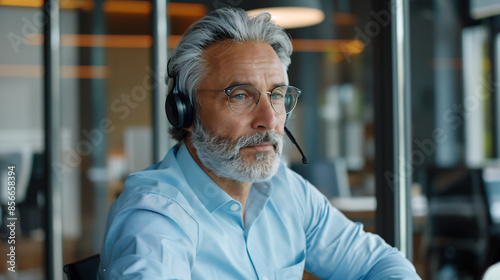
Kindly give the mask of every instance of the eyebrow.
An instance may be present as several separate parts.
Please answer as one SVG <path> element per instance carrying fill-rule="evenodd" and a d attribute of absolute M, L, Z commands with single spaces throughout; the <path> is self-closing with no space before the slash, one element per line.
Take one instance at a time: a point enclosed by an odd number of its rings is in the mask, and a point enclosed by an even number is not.
<path fill-rule="evenodd" d="M 244 82 L 236 80 L 236 81 L 231 82 L 226 88 L 233 87 L 231 86 L 244 85 L 251 85 L 259 89 L 259 90 L 263 90 L 248 82 Z M 286 86 L 287 84 L 283 82 L 284 83 L 278 83 L 273 85 L 272 89 L 274 89 L 280 86 Z"/>

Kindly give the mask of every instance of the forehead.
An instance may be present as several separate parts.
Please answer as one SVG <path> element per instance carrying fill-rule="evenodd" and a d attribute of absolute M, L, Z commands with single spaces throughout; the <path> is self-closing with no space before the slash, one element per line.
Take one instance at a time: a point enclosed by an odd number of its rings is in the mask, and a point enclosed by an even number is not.
<path fill-rule="evenodd" d="M 267 79 L 276 79 L 285 81 L 285 70 L 278 56 L 272 47 L 268 43 L 254 42 L 249 42 L 239 43 L 231 41 L 222 41 L 214 44 L 206 48 L 203 57 L 208 69 L 208 78 L 222 80 L 228 80 L 251 79 L 265 74 Z"/>

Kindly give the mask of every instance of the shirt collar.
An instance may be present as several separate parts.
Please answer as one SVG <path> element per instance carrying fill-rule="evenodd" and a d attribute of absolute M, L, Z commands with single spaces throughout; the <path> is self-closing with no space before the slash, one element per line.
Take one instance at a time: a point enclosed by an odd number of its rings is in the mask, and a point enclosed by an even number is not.
<path fill-rule="evenodd" d="M 273 187 L 272 181 L 265 181 L 267 182 L 255 183 L 252 186 L 252 188 L 258 191 L 267 197 L 270 197 L 272 193 Z"/>
<path fill-rule="evenodd" d="M 198 164 L 191 155 L 184 142 L 182 143 L 179 148 L 176 155 L 177 161 L 184 175 L 188 184 L 201 202 L 209 212 L 213 212 L 225 204 L 230 201 L 235 201 L 227 193 L 218 186 Z"/>

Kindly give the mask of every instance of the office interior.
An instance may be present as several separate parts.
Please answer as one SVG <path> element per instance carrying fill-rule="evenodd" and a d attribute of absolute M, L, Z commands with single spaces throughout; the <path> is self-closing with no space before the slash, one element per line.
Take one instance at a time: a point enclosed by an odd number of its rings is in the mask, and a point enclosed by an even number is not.
<path fill-rule="evenodd" d="M 480 279 L 488 267 L 500 259 L 500 3 L 486 0 L 317 0 L 323 18 L 313 25 L 286 28 L 295 47 L 288 73 L 290 82 L 304 91 L 287 124 L 307 156 L 309 164 L 303 165 L 294 144 L 286 140 L 283 161 L 310 181 L 350 219 L 363 223 L 366 231 L 379 233 L 392 245 L 400 248 L 414 264 L 422 279 Z M 265 8 L 271 3 L 279 8 L 290 2 L 299 5 L 301 1 L 189 0 L 164 1 L 116 0 L 0 0 L 0 279 L 63 279 L 62 266 L 99 253 L 105 228 L 107 209 L 120 192 L 128 174 L 145 168 L 162 159 L 167 150 L 177 143 L 167 136 L 168 123 L 162 109 L 166 91 L 165 78 L 166 60 L 187 27 L 218 7 Z M 9 218 L 16 218 L 16 273 L 9 271 Z M 8 176 L 16 179 L 15 212 L 9 212 Z M 46 2 L 57 3 L 58 20 L 48 20 L 43 14 L 52 12 Z M 49 40 L 60 34 L 56 47 Z M 317 279 L 305 272 L 304 279 Z"/>

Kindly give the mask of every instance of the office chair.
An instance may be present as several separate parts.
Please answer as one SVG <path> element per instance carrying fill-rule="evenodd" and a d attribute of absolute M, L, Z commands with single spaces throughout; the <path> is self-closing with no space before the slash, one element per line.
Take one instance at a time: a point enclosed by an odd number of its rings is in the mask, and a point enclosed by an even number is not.
<path fill-rule="evenodd" d="M 25 236 L 30 236 L 30 233 L 38 229 L 42 229 L 45 222 L 45 218 L 43 214 L 43 210 L 44 206 L 42 201 L 44 196 L 44 190 L 46 187 L 44 178 L 46 171 L 45 173 L 44 153 L 34 153 L 32 156 L 32 160 L 31 175 L 28 182 L 26 194 L 24 199 L 18 203 L 16 202 L 19 211 L 21 232 Z"/>
<path fill-rule="evenodd" d="M 97 278 L 97 274 L 100 260 L 100 256 L 99 254 L 64 266 L 64 271 L 68 278 L 68 280 L 94 280 Z"/>
<path fill-rule="evenodd" d="M 486 253 L 489 243 L 487 215 L 487 211 L 482 190 L 481 170 L 464 168 L 447 169 L 443 168 L 430 168 L 428 172 L 427 194 L 429 203 L 429 213 L 426 230 L 427 248 L 427 257 L 429 261 L 429 273 L 430 279 L 444 279 L 444 275 L 459 279 L 479 279 L 486 260 Z"/>
<path fill-rule="evenodd" d="M 23 236 L 29 237 L 32 231 L 43 228 L 44 219 L 43 214 L 43 205 L 42 201 L 44 185 L 44 168 L 43 153 L 39 153 L 34 151 L 29 148 L 14 148 L 8 151 L 4 147 L 0 147 L 0 239 L 8 238 L 8 228 L 3 225 L 7 223 L 8 211 L 8 193 L 7 176 L 8 166 L 15 166 L 14 172 L 15 174 L 15 190 L 16 216 L 19 220 L 19 227 Z"/>

